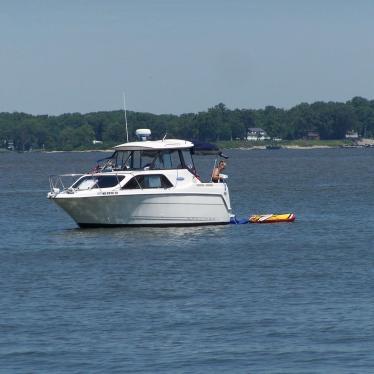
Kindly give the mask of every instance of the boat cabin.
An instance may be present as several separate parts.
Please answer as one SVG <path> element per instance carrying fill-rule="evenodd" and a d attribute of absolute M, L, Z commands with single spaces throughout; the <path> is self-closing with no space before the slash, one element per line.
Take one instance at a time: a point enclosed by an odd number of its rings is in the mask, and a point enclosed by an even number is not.
<path fill-rule="evenodd" d="M 188 169 L 195 175 L 195 168 L 192 155 L 193 153 L 193 143 L 185 141 L 169 139 L 161 141 L 147 141 L 127 143 L 115 147 L 115 151 L 111 157 L 106 160 L 101 171 L 117 171 L 140 170 L 154 170 L 177 169 Z"/>

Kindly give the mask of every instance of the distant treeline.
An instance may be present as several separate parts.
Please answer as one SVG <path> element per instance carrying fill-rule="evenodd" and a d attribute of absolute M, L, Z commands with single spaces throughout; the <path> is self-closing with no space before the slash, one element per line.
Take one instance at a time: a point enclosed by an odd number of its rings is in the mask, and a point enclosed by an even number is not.
<path fill-rule="evenodd" d="M 286 110 L 272 106 L 268 106 L 263 109 L 239 109 L 231 110 L 221 103 L 203 112 L 178 115 L 159 115 L 128 111 L 127 116 L 130 136 L 133 140 L 136 128 L 150 128 L 154 139 L 162 138 L 166 133 L 168 138 L 194 139 L 213 142 L 222 140 L 245 139 L 247 133 L 247 129 L 255 127 L 264 129 L 270 137 L 276 137 L 288 140 L 292 140 L 304 138 L 308 132 L 317 132 L 322 140 L 343 139 L 347 131 L 353 130 L 366 137 L 374 137 L 374 100 L 356 97 L 346 103 L 334 102 L 316 102 L 311 104 L 303 103 Z M 124 111 L 97 112 L 85 114 L 75 113 L 63 114 L 58 116 L 40 115 L 36 116 L 18 112 L 12 113 L 0 113 L 0 147 L 5 147 L 13 143 L 15 150 L 41 149 L 68 150 L 93 148 L 92 141 L 97 140 L 103 141 L 101 147 L 114 145 L 125 141 Z"/>

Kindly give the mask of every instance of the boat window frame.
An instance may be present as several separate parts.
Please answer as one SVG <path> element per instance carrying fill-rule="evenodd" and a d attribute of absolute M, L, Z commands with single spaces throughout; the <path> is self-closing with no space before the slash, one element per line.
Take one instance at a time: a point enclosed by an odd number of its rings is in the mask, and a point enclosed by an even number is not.
<path fill-rule="evenodd" d="M 195 174 L 195 169 L 196 170 L 193 158 L 193 148 L 177 149 L 179 148 L 172 148 L 168 149 L 130 150 L 117 150 L 113 155 L 112 159 L 114 160 L 115 168 L 114 170 L 132 170 L 136 171 L 143 170 L 150 170 L 154 171 L 159 170 L 175 170 L 186 169 Z M 179 160 L 179 165 L 174 165 L 170 168 L 155 168 L 154 166 L 158 158 L 164 154 L 171 153 L 177 151 Z M 142 165 L 142 152 L 155 152 L 152 162 Z M 183 152 L 188 152 L 190 156 L 191 163 L 192 168 L 188 166 L 187 161 L 184 156 Z M 134 162 L 137 158 L 140 162 L 140 167 L 134 167 Z M 136 151 L 138 152 L 140 157 L 134 157 Z M 122 158 L 118 156 L 122 152 Z M 126 160 L 125 158 L 125 154 L 128 153 Z M 121 163 L 118 162 L 121 160 Z"/>
<path fill-rule="evenodd" d="M 92 174 L 88 175 L 84 175 L 75 182 L 73 184 L 71 187 L 72 188 L 79 191 L 85 191 L 95 189 L 113 188 L 119 185 L 126 177 L 125 175 L 112 174 L 110 175 L 95 175 Z M 117 183 L 111 186 L 107 186 L 101 187 L 98 183 L 100 179 L 110 179 L 116 178 L 117 179 Z M 91 180 L 95 182 L 90 187 L 82 189 L 78 187 L 87 180 Z"/>
<path fill-rule="evenodd" d="M 188 148 L 190 149 L 181 149 L 179 150 L 181 159 L 182 159 L 182 165 L 183 165 L 185 169 L 189 170 L 192 174 L 196 175 L 196 168 L 194 162 L 193 156 L 194 152 L 193 153 L 193 148 Z M 190 156 L 190 159 L 192 164 L 191 167 L 190 168 L 186 162 L 183 151 L 188 152 Z"/>
<path fill-rule="evenodd" d="M 139 190 L 137 189 L 146 190 L 151 190 L 160 189 L 164 190 L 169 189 L 174 187 L 173 183 L 172 183 L 166 175 L 159 173 L 160 174 L 155 174 L 151 173 L 153 174 L 141 174 L 133 175 L 126 183 L 126 184 L 121 187 L 121 190 Z M 144 179 L 150 177 L 160 177 L 160 182 L 161 186 L 159 187 L 146 187 L 144 183 Z M 134 181 L 134 179 L 137 184 L 137 187 L 132 187 L 128 188 L 127 186 Z M 165 183 L 169 186 L 163 186 L 163 183 Z"/>

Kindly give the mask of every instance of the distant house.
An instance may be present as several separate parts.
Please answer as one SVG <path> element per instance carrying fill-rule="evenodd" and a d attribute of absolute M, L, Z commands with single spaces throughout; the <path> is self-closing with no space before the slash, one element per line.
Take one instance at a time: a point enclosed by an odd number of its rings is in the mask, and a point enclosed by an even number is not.
<path fill-rule="evenodd" d="M 305 137 L 305 139 L 310 140 L 320 140 L 320 136 L 319 132 L 315 131 L 311 131 L 307 132 L 307 133 Z"/>
<path fill-rule="evenodd" d="M 12 141 L 8 141 L 7 144 L 7 149 L 11 151 L 14 151 L 15 149 L 14 142 Z"/>
<path fill-rule="evenodd" d="M 261 128 L 248 128 L 247 133 L 247 137 L 245 138 L 249 141 L 259 141 L 268 140 L 271 138 L 267 135 L 266 131 Z"/>
<path fill-rule="evenodd" d="M 91 142 L 95 145 L 96 144 L 101 144 L 104 142 L 99 140 L 94 140 Z"/>
<path fill-rule="evenodd" d="M 345 136 L 346 139 L 358 139 L 359 137 L 359 135 L 357 131 L 356 131 L 350 130 L 352 131 L 347 131 L 347 132 Z"/>

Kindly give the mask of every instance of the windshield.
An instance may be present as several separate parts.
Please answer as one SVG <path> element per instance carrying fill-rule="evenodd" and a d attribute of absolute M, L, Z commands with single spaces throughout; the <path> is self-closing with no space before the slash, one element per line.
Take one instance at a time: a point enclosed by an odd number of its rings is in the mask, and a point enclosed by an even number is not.
<path fill-rule="evenodd" d="M 146 170 L 150 169 L 154 170 L 177 169 L 185 168 L 190 170 L 194 170 L 194 166 L 190 149 L 185 150 L 175 149 L 171 149 L 169 150 L 147 150 L 125 151 L 116 151 L 112 158 L 112 163 L 114 166 L 114 170 Z"/>
<path fill-rule="evenodd" d="M 98 188 L 108 188 L 113 187 L 119 184 L 125 177 L 126 176 L 114 175 L 108 175 L 104 176 L 102 175 L 96 176 L 98 175 L 94 176 L 87 176 L 80 178 L 77 182 L 73 184 L 72 188 L 79 190 L 84 190 Z"/>

